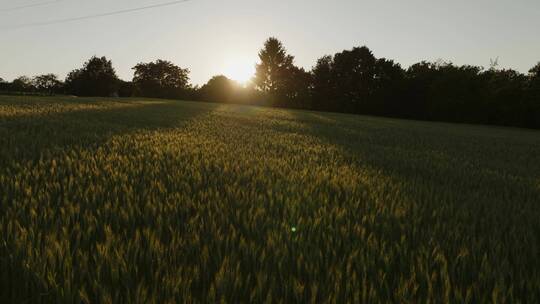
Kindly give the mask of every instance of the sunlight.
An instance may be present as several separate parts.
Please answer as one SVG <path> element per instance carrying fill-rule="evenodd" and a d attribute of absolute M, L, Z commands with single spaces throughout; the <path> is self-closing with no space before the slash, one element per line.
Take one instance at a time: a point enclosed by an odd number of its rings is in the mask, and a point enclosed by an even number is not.
<path fill-rule="evenodd" d="M 233 58 L 225 62 L 223 72 L 225 76 L 240 83 L 241 84 L 245 84 L 249 82 L 254 75 L 255 71 L 255 64 L 246 59 L 238 58 Z"/>

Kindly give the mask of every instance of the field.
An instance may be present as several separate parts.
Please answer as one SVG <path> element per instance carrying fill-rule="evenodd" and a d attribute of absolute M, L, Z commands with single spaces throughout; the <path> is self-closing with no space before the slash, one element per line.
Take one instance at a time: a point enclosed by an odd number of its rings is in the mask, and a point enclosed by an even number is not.
<path fill-rule="evenodd" d="M 269 303 L 321 302 L 346 303 L 540 303 L 540 131 L 425 122 L 243 106 L 158 100 L 15 97 L 0 97 L 0 303 L 180 303 L 184 302 Z"/>

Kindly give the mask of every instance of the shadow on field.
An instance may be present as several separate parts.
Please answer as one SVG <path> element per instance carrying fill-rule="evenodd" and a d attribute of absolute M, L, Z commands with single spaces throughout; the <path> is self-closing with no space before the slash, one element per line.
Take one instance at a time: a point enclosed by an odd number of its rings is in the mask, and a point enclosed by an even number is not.
<path fill-rule="evenodd" d="M 340 116 L 334 116 L 334 121 L 328 120 L 326 115 L 307 112 L 293 112 L 299 121 L 303 121 L 309 134 L 341 148 L 347 160 L 360 168 L 366 167 L 390 176 L 400 183 L 401 196 L 413 198 L 403 207 L 418 211 L 415 216 L 428 219 L 434 216 L 428 213 L 442 206 L 448 209 L 438 215 L 440 222 L 460 219 L 466 227 L 474 231 L 481 224 L 487 233 L 504 235 L 511 230 L 522 236 L 530 232 L 525 227 L 534 227 L 537 216 L 540 188 L 537 183 L 540 177 L 540 132 L 507 128 L 495 128 L 480 126 L 446 124 L 344 115 L 343 120 L 339 120 Z M 487 212 L 495 208 L 500 212 Z M 525 215 L 522 210 L 530 210 Z"/>
<path fill-rule="evenodd" d="M 301 130 L 332 145 L 339 147 L 348 162 L 356 165 L 360 168 L 365 167 L 379 171 L 402 182 L 404 193 L 413 193 L 419 182 L 435 192 L 422 194 L 421 200 L 426 204 L 436 203 L 439 199 L 433 193 L 450 193 L 444 198 L 452 202 L 454 207 L 468 209 L 470 204 L 481 205 L 486 208 L 496 204 L 508 214 L 529 208 L 540 194 L 536 181 L 540 178 L 540 132 L 530 132 L 509 128 L 494 128 L 482 126 L 443 124 L 359 116 L 327 114 L 305 111 L 290 111 L 297 121 L 302 123 Z M 510 205 L 508 201 L 518 201 Z"/>
<path fill-rule="evenodd" d="M 129 101 L 119 106 L 104 107 L 96 109 L 74 110 L 43 115 L 25 115 L 0 118 L 0 164 L 7 165 L 15 160 L 19 161 L 30 160 L 38 158 L 44 153 L 52 152 L 70 147 L 96 148 L 113 136 L 144 130 L 153 130 L 163 128 L 181 128 L 200 115 L 212 111 L 213 107 L 196 103 L 163 101 L 149 102 L 133 102 Z"/>
<path fill-rule="evenodd" d="M 302 123 L 308 133 L 359 157 L 381 168 L 402 173 L 407 175 L 423 168 L 443 169 L 444 164 L 451 171 L 462 168 L 469 172 L 472 166 L 480 170 L 486 170 L 503 175 L 526 176 L 536 175 L 540 170 L 540 132 L 535 131 L 495 127 L 401 120 L 397 119 L 321 113 L 305 111 L 291 111 L 297 121 Z"/>
<path fill-rule="evenodd" d="M 91 151 L 104 144 L 112 137 L 142 131 L 184 127 L 199 116 L 209 113 L 215 109 L 213 105 L 184 102 L 161 101 L 139 102 L 135 100 L 125 100 L 107 103 L 94 99 L 75 100 L 71 102 L 51 102 L 46 100 L 38 105 L 34 102 L 19 103 L 19 99 L 2 103 L 20 109 L 22 114 L 0 117 L 0 176 L 12 177 L 12 173 L 27 167 L 24 162 L 37 161 L 40 157 L 53 155 L 57 152 L 63 153 L 72 149 L 82 148 Z M 7 303 L 29 303 L 54 302 L 54 288 L 43 294 L 28 294 L 25 290 L 46 290 L 37 276 L 31 272 L 22 260 L 8 258 L 14 249 L 4 244 L 0 244 L 0 269 L 10 269 L 10 285 L 0 289 L 0 299 L 4 299 Z M 50 105 L 59 106 L 55 113 L 46 108 Z M 32 112 L 37 105 L 39 111 Z M 23 286 L 22 290 L 12 286 Z"/>

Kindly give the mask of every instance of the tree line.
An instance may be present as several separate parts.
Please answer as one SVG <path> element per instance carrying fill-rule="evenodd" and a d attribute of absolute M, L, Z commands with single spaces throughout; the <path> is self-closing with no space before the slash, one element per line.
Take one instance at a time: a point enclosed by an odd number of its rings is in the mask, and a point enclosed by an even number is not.
<path fill-rule="evenodd" d="M 310 72 L 295 65 L 294 58 L 277 38 L 269 38 L 259 53 L 259 60 L 253 80 L 247 85 L 242 85 L 222 75 L 213 77 L 202 87 L 190 85 L 189 70 L 164 60 L 137 64 L 134 68 L 134 78 L 129 82 L 118 79 L 111 61 L 104 57 L 91 57 L 80 69 L 72 70 L 63 82 L 52 74 L 42 75 L 32 78 L 20 77 L 11 82 L 0 81 L 0 92 L 18 92 L 48 94 L 69 94 L 79 96 L 107 96 L 182 99 L 216 102 L 251 104 L 312 110 L 375 115 L 412 119 L 501 125 L 534 128 L 540 128 L 540 62 L 526 74 L 510 69 L 498 69 L 495 63 L 489 69 L 468 65 L 459 66 L 449 62 L 440 61 L 432 62 L 422 61 L 404 69 L 400 64 L 385 58 L 376 58 L 370 49 L 364 46 L 321 57 Z"/>

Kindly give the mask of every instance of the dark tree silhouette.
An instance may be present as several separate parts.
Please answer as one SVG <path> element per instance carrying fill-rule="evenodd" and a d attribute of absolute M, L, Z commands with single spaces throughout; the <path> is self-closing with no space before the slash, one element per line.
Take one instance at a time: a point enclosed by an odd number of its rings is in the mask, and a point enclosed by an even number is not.
<path fill-rule="evenodd" d="M 525 90 L 527 86 L 527 77 L 519 72 L 512 70 L 496 70 L 490 69 L 482 74 L 481 76 L 486 85 L 485 96 L 483 96 L 483 107 L 485 110 L 484 123 L 504 125 L 527 126 L 530 124 L 530 118 L 525 118 L 528 116 L 527 111 L 528 106 L 525 97 Z"/>
<path fill-rule="evenodd" d="M 164 98 L 180 98 L 186 95 L 186 92 L 189 88 L 189 70 L 181 68 L 168 61 L 158 60 L 157 61 L 148 63 L 139 63 L 133 68 L 134 72 L 133 84 L 136 86 L 137 94 L 145 97 Z"/>
<path fill-rule="evenodd" d="M 529 70 L 529 92 L 530 98 L 534 98 L 535 99 L 537 104 L 540 104 L 540 61 L 537 65 Z"/>
<path fill-rule="evenodd" d="M 375 68 L 374 84 L 372 100 L 370 101 L 368 111 L 374 114 L 383 115 L 387 115 L 399 117 L 405 115 L 406 109 L 406 105 L 402 100 L 405 90 L 404 84 L 405 76 L 405 72 L 398 63 L 396 63 L 392 60 L 381 58 L 376 61 Z"/>
<path fill-rule="evenodd" d="M 10 83 L 9 83 L 2 78 L 0 76 L 0 92 L 5 92 L 9 90 L 10 88 Z"/>
<path fill-rule="evenodd" d="M 69 93 L 80 96 L 114 96 L 118 94 L 119 80 L 113 67 L 112 62 L 104 57 L 100 58 L 95 56 L 84 64 L 83 68 L 74 70 L 68 74 L 65 83 Z"/>
<path fill-rule="evenodd" d="M 531 127 L 540 128 L 540 62 L 529 71 L 529 83 L 527 95 L 527 98 L 529 105 L 532 109 L 529 114 L 530 115 L 529 119 L 533 122 L 528 126 Z"/>
<path fill-rule="evenodd" d="M 334 56 L 333 67 L 333 79 L 335 83 L 337 101 L 343 111 L 354 113 L 365 113 L 373 93 L 373 86 L 375 77 L 376 65 L 376 59 L 367 47 L 357 47 L 350 50 L 346 50 Z"/>
<path fill-rule="evenodd" d="M 404 117 L 418 119 L 428 119 L 428 115 L 427 110 L 430 99 L 430 89 L 436 76 L 436 69 L 434 64 L 424 61 L 411 65 L 407 70 L 406 75 L 405 86 L 407 87 L 407 91 L 404 97 L 407 107 L 405 110 Z"/>
<path fill-rule="evenodd" d="M 32 81 L 35 87 L 38 92 L 45 93 L 51 95 L 52 95 L 59 90 L 62 84 L 58 79 L 58 77 L 54 74 L 45 74 L 43 75 L 35 76 Z"/>
<path fill-rule="evenodd" d="M 333 78 L 333 57 L 328 55 L 319 59 L 312 71 L 313 78 L 312 79 L 312 95 L 313 109 L 321 111 L 341 111 L 334 101 L 336 97 L 336 93 L 335 82 Z"/>
<path fill-rule="evenodd" d="M 294 57 L 288 54 L 284 46 L 278 39 L 271 37 L 265 43 L 263 48 L 259 53 L 260 62 L 256 66 L 256 72 L 254 82 L 256 88 L 265 94 L 269 100 L 270 104 L 277 106 L 292 107 L 309 106 L 309 91 L 311 82 L 310 75 L 303 69 L 294 66 Z"/>
<path fill-rule="evenodd" d="M 312 88 L 312 75 L 301 68 L 291 65 L 285 72 L 283 76 L 284 84 L 278 93 L 278 96 L 283 96 L 282 99 L 285 102 L 277 105 L 288 107 L 308 109 L 312 108 L 310 92 Z"/>
<path fill-rule="evenodd" d="M 132 82 L 124 81 L 121 80 L 119 84 L 119 86 L 118 93 L 119 97 L 131 97 L 135 96 L 135 92 L 134 86 Z"/>
<path fill-rule="evenodd" d="M 33 85 L 32 81 L 29 77 L 25 76 L 20 76 L 12 81 L 11 86 L 11 91 L 20 92 L 31 92 L 35 89 Z"/>
<path fill-rule="evenodd" d="M 529 70 L 529 76 L 534 79 L 540 79 L 540 62 L 534 66 L 534 67 Z"/>
<path fill-rule="evenodd" d="M 285 71 L 290 68 L 293 64 L 294 57 L 287 54 L 286 50 L 282 44 L 278 39 L 272 37 L 265 42 L 264 47 L 259 53 L 260 63 L 256 65 L 256 72 L 254 82 L 260 91 L 272 95 L 276 95 L 278 91 L 280 91 L 284 85 L 284 81 L 283 77 L 286 73 Z"/>
<path fill-rule="evenodd" d="M 238 94 L 242 87 L 236 82 L 222 75 L 212 77 L 200 90 L 201 98 L 204 100 L 214 102 L 237 102 Z"/>
<path fill-rule="evenodd" d="M 482 85 L 478 76 L 481 70 L 481 67 L 469 66 L 464 66 L 458 67 L 450 63 L 440 61 L 435 63 L 422 62 L 414 65 L 407 71 L 407 87 L 411 93 L 409 102 L 414 105 L 410 113 L 411 118 L 435 120 L 455 121 L 461 118 L 464 121 L 472 119 L 467 111 L 462 110 L 472 107 L 474 102 L 479 102 L 479 100 L 474 100 L 482 91 Z"/>
<path fill-rule="evenodd" d="M 398 107 L 392 99 L 401 91 L 404 75 L 403 71 L 399 65 L 390 60 L 382 59 L 377 60 L 370 50 L 365 46 L 346 50 L 333 56 L 325 56 L 319 59 L 312 71 L 313 75 L 313 99 L 315 108 L 319 109 L 353 113 L 388 114 L 398 111 Z"/>
<path fill-rule="evenodd" d="M 205 85 L 196 90 L 195 99 L 204 101 L 224 103 L 251 104 L 264 104 L 260 102 L 261 97 L 251 83 L 246 86 L 239 85 L 241 84 L 222 75 L 212 77 Z"/>
<path fill-rule="evenodd" d="M 540 127 L 540 64 L 533 68 L 527 76 L 512 70 L 497 70 L 495 66 L 486 71 L 481 67 L 465 65 L 460 67 L 444 61 L 430 62 L 421 62 L 413 65 L 404 71 L 400 65 L 386 59 L 376 59 L 366 46 L 344 51 L 333 56 L 325 56 L 319 59 L 312 71 L 312 94 L 313 108 L 320 110 L 379 115 L 428 120 L 508 125 L 526 127 Z"/>

